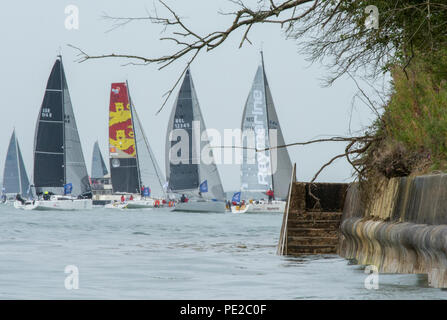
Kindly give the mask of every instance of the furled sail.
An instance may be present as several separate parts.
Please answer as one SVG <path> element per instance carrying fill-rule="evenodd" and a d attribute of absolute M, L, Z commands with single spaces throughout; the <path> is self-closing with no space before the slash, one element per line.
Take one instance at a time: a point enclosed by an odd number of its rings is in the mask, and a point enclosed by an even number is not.
<path fill-rule="evenodd" d="M 105 177 L 108 173 L 108 171 L 102 155 L 100 150 L 98 141 L 96 141 L 94 145 L 93 153 L 92 158 L 92 165 L 91 178 L 96 179 L 100 179 Z"/>
<path fill-rule="evenodd" d="M 4 168 L 3 181 L 2 185 L 4 189 L 4 194 L 20 194 L 24 196 L 29 195 L 29 182 L 22 156 L 16 135 L 14 130 L 11 137 L 8 149 Z"/>
<path fill-rule="evenodd" d="M 277 199 L 284 199 L 287 197 L 288 185 L 292 171 L 292 165 L 288 152 L 286 148 L 282 148 L 253 153 L 250 149 L 255 147 L 259 150 L 270 148 L 285 144 L 284 139 L 275 108 L 269 86 L 267 80 L 263 62 L 258 68 L 248 97 L 244 109 L 241 127 L 243 134 L 243 155 L 241 169 L 241 190 L 245 193 L 255 197 L 263 197 L 268 189 L 272 188 Z"/>
<path fill-rule="evenodd" d="M 209 191 L 201 196 L 207 198 L 212 198 L 223 200 L 225 197 L 222 185 L 216 164 L 201 161 L 200 154 L 204 147 L 210 144 L 205 132 L 206 128 L 201 112 L 197 96 L 189 68 L 186 73 L 169 120 L 167 133 L 166 154 L 166 170 L 168 182 L 168 189 L 173 192 L 180 193 L 198 193 L 199 185 L 206 180 Z M 210 153 L 212 159 L 212 151 Z"/>
<path fill-rule="evenodd" d="M 42 105 L 40 110 L 36 127 L 34 146 L 34 185 L 38 194 L 44 191 L 50 191 L 56 194 L 63 194 L 65 184 L 72 183 L 72 195 L 80 195 L 91 191 L 89 180 L 73 111 L 61 58 L 59 57 L 56 61 L 52 69 L 47 85 Z"/>

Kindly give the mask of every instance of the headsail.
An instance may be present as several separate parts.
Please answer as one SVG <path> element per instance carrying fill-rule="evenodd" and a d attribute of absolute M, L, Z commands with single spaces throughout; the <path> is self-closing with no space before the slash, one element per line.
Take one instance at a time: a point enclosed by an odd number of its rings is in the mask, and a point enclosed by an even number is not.
<path fill-rule="evenodd" d="M 207 164 L 200 160 L 200 155 L 201 151 L 209 142 L 205 132 L 206 128 L 201 112 L 197 96 L 189 69 L 186 73 L 169 120 L 167 133 L 166 156 L 166 171 L 169 184 L 169 189 L 174 192 L 198 192 L 199 184 L 206 180 L 209 191 L 202 196 L 210 198 L 224 199 L 225 197 L 217 167 L 214 162 Z M 204 140 L 200 139 L 203 133 Z M 194 130 L 200 130 L 195 133 Z"/>
<path fill-rule="evenodd" d="M 78 195 L 83 194 L 91 190 L 76 124 L 61 58 L 59 57 L 56 61 L 52 69 L 47 85 L 42 105 L 40 110 L 36 127 L 34 146 L 34 183 L 37 194 L 46 191 L 50 191 L 59 194 L 63 194 L 64 190 L 63 186 L 67 183 L 72 183 L 73 187 L 73 194 Z"/>
<path fill-rule="evenodd" d="M 195 121 L 200 121 L 200 136 L 197 135 L 197 139 L 201 140 L 199 153 L 205 148 L 209 148 L 211 149 L 207 152 L 212 159 L 212 162 L 208 163 L 208 161 L 202 161 L 205 159 L 201 159 L 199 167 L 199 172 L 200 182 L 207 180 L 208 189 L 209 189 L 208 193 L 201 195 L 209 198 L 214 198 L 220 200 L 225 200 L 225 195 L 219 173 L 216 165 L 214 160 L 214 156 L 210 143 L 209 139 L 206 133 L 206 128 L 195 89 L 194 84 L 191 77 L 190 79 L 192 91 L 191 90 L 193 103 L 194 117 Z"/>
<path fill-rule="evenodd" d="M 11 137 L 7 153 L 5 164 L 3 177 L 3 181 L 2 185 L 6 194 L 20 194 L 24 196 L 29 193 L 29 182 L 22 156 L 16 135 L 14 130 Z"/>
<path fill-rule="evenodd" d="M 242 132 L 245 133 L 243 141 L 243 159 L 241 169 L 241 190 L 262 197 L 269 188 L 273 188 L 276 198 L 285 199 L 288 191 L 288 183 L 292 170 L 292 166 L 287 149 L 283 148 L 254 153 L 244 148 L 255 147 L 259 150 L 273 147 L 285 144 L 281 129 L 266 76 L 263 63 L 258 68 L 248 97 L 244 109 L 241 127 Z M 250 137 L 254 138 L 254 143 L 249 142 Z"/>
<path fill-rule="evenodd" d="M 289 187 L 290 178 L 292 174 L 293 167 L 287 148 L 277 148 L 270 152 L 270 156 L 272 164 L 273 175 L 272 179 L 273 183 L 272 187 L 276 198 L 281 199 L 287 199 Z M 285 142 L 278 118 L 273 101 L 272 95 L 268 84 L 264 68 L 264 75 L 266 91 L 267 113 L 268 117 L 269 129 L 272 133 L 269 140 L 270 148 L 274 148 L 278 146 L 284 146 Z M 276 139 L 272 139 L 274 135 Z"/>
<path fill-rule="evenodd" d="M 151 190 L 151 196 L 155 198 L 165 198 L 165 192 L 162 185 L 166 182 L 163 174 L 158 165 L 156 158 L 152 151 L 135 108 L 131 100 L 132 116 L 135 133 L 136 148 L 138 155 L 138 166 L 140 174 L 141 186 L 149 187 Z"/>
<path fill-rule="evenodd" d="M 108 171 L 102 155 L 100 150 L 98 141 L 96 141 L 94 145 L 93 153 L 92 158 L 92 165 L 91 178 L 94 179 L 100 179 L 105 177 L 108 173 Z"/>
<path fill-rule="evenodd" d="M 65 153 L 65 183 L 72 183 L 73 188 L 72 190 L 72 194 L 77 195 L 86 193 L 91 191 L 91 187 L 89 181 L 87 169 L 83 153 L 74 114 L 69 93 L 64 71 L 62 66 L 63 93 L 64 109 L 64 147 Z"/>

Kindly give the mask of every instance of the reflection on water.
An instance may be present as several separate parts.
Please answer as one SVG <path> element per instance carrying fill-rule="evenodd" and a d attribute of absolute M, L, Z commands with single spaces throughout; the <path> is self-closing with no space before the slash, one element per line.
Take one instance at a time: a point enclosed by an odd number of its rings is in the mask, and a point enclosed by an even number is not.
<path fill-rule="evenodd" d="M 276 249 L 281 223 L 281 215 L 273 214 L 240 215 L 230 214 L 202 214 L 171 212 L 163 210 L 107 210 L 99 208 L 83 212 L 28 212 L 2 206 L 0 212 L 0 298 L 73 299 L 309 299 L 446 299 L 447 291 L 429 288 L 425 275 L 379 275 L 379 290 L 366 290 L 364 282 L 367 275 L 363 268 L 335 255 L 328 255 L 294 258 L 276 256 Z M 64 281 L 67 276 L 64 272 L 66 265 L 75 265 L 79 271 L 79 290 L 65 290 Z"/>

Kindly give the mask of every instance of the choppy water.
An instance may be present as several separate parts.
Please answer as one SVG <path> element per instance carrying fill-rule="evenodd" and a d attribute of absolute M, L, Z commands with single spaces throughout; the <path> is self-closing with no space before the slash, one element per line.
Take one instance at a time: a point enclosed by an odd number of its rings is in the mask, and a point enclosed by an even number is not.
<path fill-rule="evenodd" d="M 364 284 L 366 273 L 358 266 L 349 265 L 347 261 L 336 256 L 323 256 L 307 258 L 286 258 L 275 255 L 282 216 L 277 214 L 261 214 L 251 215 L 180 213 L 161 210 L 115 210 L 97 209 L 81 212 L 32 212 L 16 210 L 12 207 L 0 206 L 0 299 L 7 299 L 442 299 L 447 298 L 447 291 L 428 288 L 425 276 L 409 275 L 379 275 L 379 290 L 366 290 Z M 79 290 L 67 290 L 64 285 L 67 275 L 63 272 L 67 265 L 75 265 L 79 271 Z"/>

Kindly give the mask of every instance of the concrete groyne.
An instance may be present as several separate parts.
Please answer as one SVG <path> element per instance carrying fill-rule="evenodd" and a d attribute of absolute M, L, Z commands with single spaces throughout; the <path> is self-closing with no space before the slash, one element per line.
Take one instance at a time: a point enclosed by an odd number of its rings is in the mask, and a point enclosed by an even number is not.
<path fill-rule="evenodd" d="M 366 206 L 362 202 L 358 184 L 350 185 L 346 196 L 340 229 L 339 245 L 338 252 L 340 256 L 353 260 L 362 265 L 375 265 L 381 273 L 404 273 L 427 274 L 430 287 L 447 288 L 447 174 L 437 174 L 414 177 L 393 178 L 385 182 Z"/>

